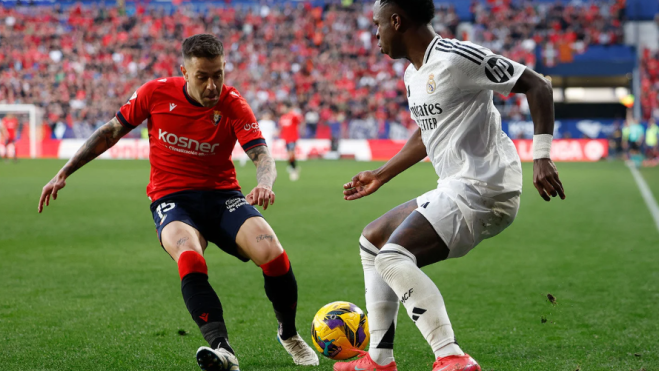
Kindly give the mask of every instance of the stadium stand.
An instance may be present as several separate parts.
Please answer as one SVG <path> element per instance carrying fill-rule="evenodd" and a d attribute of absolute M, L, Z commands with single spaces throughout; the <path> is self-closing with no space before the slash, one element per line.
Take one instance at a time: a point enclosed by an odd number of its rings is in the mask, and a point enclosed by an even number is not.
<path fill-rule="evenodd" d="M 0 103 L 35 103 L 44 109 L 44 117 L 55 136 L 84 138 L 115 113 L 141 82 L 178 73 L 180 42 L 184 37 L 201 32 L 217 33 L 224 41 L 227 54 L 228 84 L 236 86 L 249 101 L 259 117 L 268 112 L 277 114 L 279 103 L 292 98 L 303 112 L 318 113 L 318 137 L 383 138 L 404 139 L 412 125 L 401 79 L 406 63 L 380 57 L 372 31 L 370 2 L 353 4 L 349 6 L 305 3 L 274 3 L 226 7 L 205 7 L 184 2 L 180 7 L 137 6 L 125 12 L 116 7 L 70 5 L 66 6 L 0 8 Z M 439 7 L 433 24 L 442 36 L 466 39 L 467 33 L 456 34 L 466 10 L 473 21 L 473 40 L 535 69 L 544 55 L 544 45 L 555 45 L 558 61 L 567 61 L 587 51 L 590 46 L 620 44 L 623 38 L 624 0 L 601 1 L 577 6 L 541 1 L 519 6 L 509 0 L 490 0 L 473 3 L 449 1 Z M 528 108 L 523 97 L 498 97 L 495 102 L 506 119 L 528 119 Z M 656 84 L 656 73 L 648 81 Z M 140 137 L 137 129 L 132 135 Z M 645 65 L 654 65 L 650 59 Z"/>
<path fill-rule="evenodd" d="M 659 118 L 659 52 L 651 53 L 649 49 L 644 49 L 641 61 L 641 88 L 642 94 L 641 99 L 642 115 L 643 119 L 647 120 L 651 117 Z"/>

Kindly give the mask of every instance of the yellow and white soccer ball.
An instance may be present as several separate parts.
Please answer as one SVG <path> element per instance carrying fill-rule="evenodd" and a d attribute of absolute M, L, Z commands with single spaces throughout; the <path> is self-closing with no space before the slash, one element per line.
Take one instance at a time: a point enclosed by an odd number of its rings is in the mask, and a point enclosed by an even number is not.
<path fill-rule="evenodd" d="M 319 310 L 312 321 L 311 332 L 313 343 L 315 347 L 322 355 L 335 360 L 343 360 L 351 358 L 357 355 L 359 350 L 363 350 L 367 345 L 369 341 L 369 333 L 367 317 L 361 309 L 352 303 L 342 301 L 338 301 L 327 304 Z"/>

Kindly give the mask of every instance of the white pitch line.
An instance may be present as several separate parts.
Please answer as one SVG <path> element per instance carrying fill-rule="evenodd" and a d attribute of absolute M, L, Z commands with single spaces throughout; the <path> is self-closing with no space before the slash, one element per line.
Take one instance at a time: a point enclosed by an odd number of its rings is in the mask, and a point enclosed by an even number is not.
<path fill-rule="evenodd" d="M 645 180 L 640 173 L 633 164 L 626 163 L 636 181 L 642 196 L 648 208 L 654 219 L 657 228 L 659 231 L 659 206 Z"/>

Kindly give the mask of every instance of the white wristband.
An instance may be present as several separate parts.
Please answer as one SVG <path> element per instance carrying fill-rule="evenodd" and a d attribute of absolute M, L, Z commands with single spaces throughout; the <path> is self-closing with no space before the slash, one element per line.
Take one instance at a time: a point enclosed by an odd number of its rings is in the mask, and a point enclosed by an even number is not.
<path fill-rule="evenodd" d="M 550 158 L 550 153 L 553 136 L 554 135 L 548 134 L 533 135 L 533 145 L 532 149 L 533 155 L 533 159 Z"/>

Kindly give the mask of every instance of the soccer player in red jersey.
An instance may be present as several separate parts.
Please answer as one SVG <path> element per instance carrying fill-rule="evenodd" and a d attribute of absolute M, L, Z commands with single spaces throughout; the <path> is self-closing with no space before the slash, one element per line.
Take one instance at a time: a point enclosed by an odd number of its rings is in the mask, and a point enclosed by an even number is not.
<path fill-rule="evenodd" d="M 4 155 L 5 160 L 9 157 L 10 149 L 10 145 L 12 149 L 14 161 L 17 161 L 17 154 L 15 144 L 16 138 L 16 134 L 18 130 L 19 126 L 19 121 L 13 114 L 9 114 L 3 118 L 0 127 L 2 131 L 2 136 L 4 139 L 5 152 Z"/>
<path fill-rule="evenodd" d="M 213 35 L 201 34 L 190 37 L 183 42 L 182 77 L 168 77 L 148 82 L 137 90 L 111 121 L 99 128 L 73 157 L 43 189 L 38 208 L 39 213 L 52 197 L 54 201 L 68 177 L 78 169 L 104 152 L 144 120 L 148 120 L 151 171 L 147 194 L 152 201 L 151 209 L 162 247 L 177 262 L 185 304 L 210 347 L 201 347 L 197 352 L 198 365 L 204 370 L 239 370 L 238 361 L 229 343 L 220 300 L 208 282 L 207 267 L 203 254 L 210 241 L 226 252 L 245 262 L 251 260 L 263 269 L 266 295 L 272 303 L 278 323 L 277 337 L 297 365 L 318 365 L 317 355 L 298 335 L 295 324 L 297 298 L 297 284 L 287 256 L 273 230 L 253 205 L 262 206 L 264 210 L 276 200 L 272 187 L 276 177 L 275 165 L 266 145 L 253 112 L 243 97 L 232 87 L 224 85 L 225 60 L 222 43 Z M 237 140 L 257 167 L 258 185 L 245 197 L 241 192 L 230 156 Z"/>
<path fill-rule="evenodd" d="M 296 144 L 299 138 L 300 125 L 302 121 L 300 115 L 293 110 L 290 103 L 286 102 L 283 106 L 283 110 L 284 114 L 280 117 L 279 123 L 280 129 L 279 134 L 280 138 L 285 140 L 286 144 L 286 147 L 289 159 L 289 168 L 288 168 L 290 180 L 295 181 L 299 178 L 299 169 L 297 166 L 296 158 L 295 154 Z"/>

